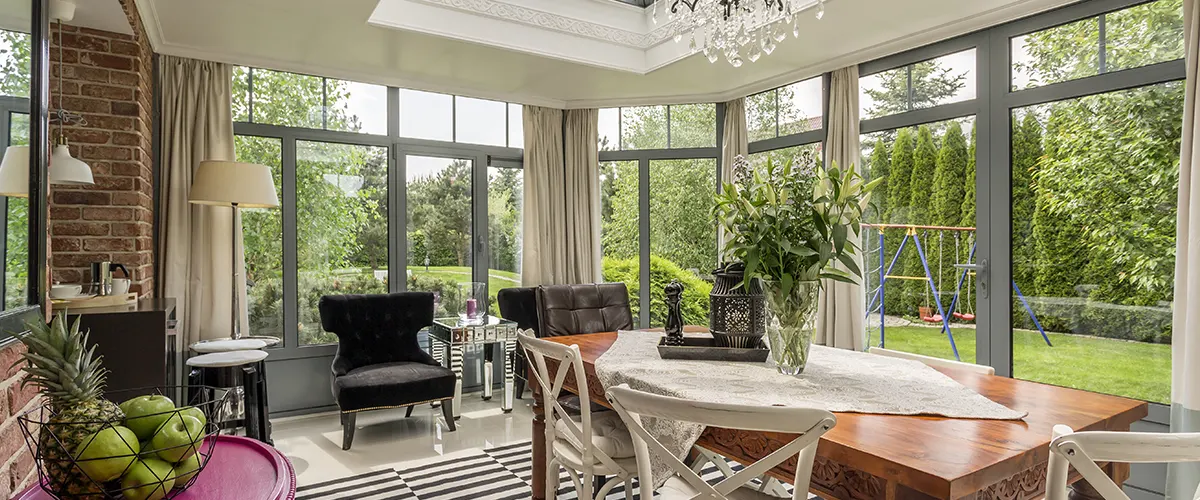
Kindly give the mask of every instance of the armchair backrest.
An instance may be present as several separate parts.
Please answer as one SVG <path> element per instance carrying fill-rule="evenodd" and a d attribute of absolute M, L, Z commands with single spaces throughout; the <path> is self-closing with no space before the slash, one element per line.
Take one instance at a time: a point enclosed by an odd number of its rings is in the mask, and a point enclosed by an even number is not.
<path fill-rule="evenodd" d="M 392 362 L 425 362 L 430 358 L 420 347 L 416 336 L 421 329 L 432 325 L 434 313 L 434 294 L 426 292 L 402 292 L 389 294 L 369 295 L 331 295 L 322 297 L 318 304 L 323 330 L 336 334 L 339 340 L 339 348 L 333 364 L 334 374 L 340 375 L 359 367 Z"/>
<path fill-rule="evenodd" d="M 537 302 L 539 322 L 538 336 L 543 337 L 629 330 L 634 328 L 628 292 L 624 283 L 603 283 L 599 284 L 549 285 L 539 286 L 537 290 Z"/>
<path fill-rule="evenodd" d="M 540 337 L 538 333 L 538 312 L 536 298 L 536 287 L 514 287 L 499 290 L 497 294 L 497 301 L 501 318 L 516 322 L 519 330 L 534 330 L 535 336 Z"/>

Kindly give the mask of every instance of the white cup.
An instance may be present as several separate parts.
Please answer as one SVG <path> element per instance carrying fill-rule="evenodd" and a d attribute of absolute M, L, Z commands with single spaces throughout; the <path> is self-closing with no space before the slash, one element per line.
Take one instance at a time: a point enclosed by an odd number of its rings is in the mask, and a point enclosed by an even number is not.
<path fill-rule="evenodd" d="M 114 278 L 112 281 L 112 295 L 122 295 L 128 293 L 131 285 L 131 280 L 127 278 Z"/>
<path fill-rule="evenodd" d="M 57 284 L 51 286 L 50 294 L 51 298 L 60 299 L 72 298 L 81 294 L 82 290 L 82 285 Z"/>

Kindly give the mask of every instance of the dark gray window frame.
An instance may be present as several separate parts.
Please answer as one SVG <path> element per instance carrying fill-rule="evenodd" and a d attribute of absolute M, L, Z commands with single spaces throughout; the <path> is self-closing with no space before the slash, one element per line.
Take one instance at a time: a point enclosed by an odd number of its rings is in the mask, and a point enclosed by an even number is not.
<path fill-rule="evenodd" d="M 1015 91 L 1011 90 L 1011 38 L 1021 36 L 1151 2 L 1146 0 L 1093 0 L 1058 9 L 859 65 L 863 77 L 969 49 L 976 48 L 976 99 L 861 121 L 862 134 L 975 115 L 977 130 L 976 153 L 977 175 L 977 262 L 988 261 L 989 287 L 977 289 L 977 363 L 995 367 L 998 375 L 1013 377 L 1012 323 L 1008 311 L 1012 311 L 1011 196 L 1011 115 L 1017 108 L 1181 80 L 1186 77 L 1184 60 L 1177 60 L 1128 69 L 1100 73 L 1094 76 Z M 1169 407 L 1151 402 L 1148 423 L 1169 424 Z"/>

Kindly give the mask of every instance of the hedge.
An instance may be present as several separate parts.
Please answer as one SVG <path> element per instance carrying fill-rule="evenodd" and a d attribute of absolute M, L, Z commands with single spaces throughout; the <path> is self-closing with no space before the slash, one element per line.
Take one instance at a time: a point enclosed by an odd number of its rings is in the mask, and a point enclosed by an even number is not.
<path fill-rule="evenodd" d="M 679 281 L 685 286 L 681 302 L 681 311 L 685 325 L 708 325 L 709 300 L 712 284 L 701 279 L 691 272 L 683 269 L 669 260 L 656 255 L 650 255 L 651 298 L 650 321 L 651 326 L 664 326 L 667 314 L 664 287 L 674 279 Z M 610 282 L 623 282 L 627 285 L 633 316 L 640 317 L 640 312 L 639 258 L 620 259 L 605 257 L 603 261 L 603 272 L 604 280 Z"/>

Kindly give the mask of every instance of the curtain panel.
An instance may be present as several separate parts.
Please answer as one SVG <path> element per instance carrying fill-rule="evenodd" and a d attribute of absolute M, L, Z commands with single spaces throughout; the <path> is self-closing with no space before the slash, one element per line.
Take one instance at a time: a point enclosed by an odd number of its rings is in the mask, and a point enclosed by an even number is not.
<path fill-rule="evenodd" d="M 240 222 L 233 219 L 231 208 L 189 204 L 188 199 L 195 170 L 202 160 L 235 160 L 231 95 L 232 69 L 226 64 L 162 55 L 159 59 L 159 99 L 161 145 L 159 153 L 159 181 L 161 187 L 156 216 L 159 229 L 157 268 L 158 296 L 177 298 L 177 314 L 185 345 L 201 340 L 221 338 L 230 336 L 231 295 L 235 290 L 231 271 L 236 262 L 240 276 L 245 277 L 240 234 Z M 240 299 L 239 319 L 243 331 L 248 331 L 244 277 L 235 286 Z M 239 225 L 236 258 L 230 255 L 231 224 Z"/>
<path fill-rule="evenodd" d="M 852 66 L 832 72 L 830 80 L 828 120 L 826 124 L 827 137 L 825 144 L 824 155 L 826 167 L 835 166 L 844 169 L 851 166 L 860 167 L 859 74 L 857 66 Z M 831 280 L 824 280 L 818 307 L 817 331 L 814 340 L 818 344 L 834 347 L 861 351 L 866 349 L 866 338 L 864 321 L 865 311 L 865 298 L 863 288 L 858 284 L 843 283 Z M 862 252 L 854 257 L 859 269 L 863 269 Z M 853 235 L 853 241 L 860 241 L 859 235 Z M 845 268 L 839 263 L 834 263 L 840 268 Z"/>
<path fill-rule="evenodd" d="M 525 133 L 525 173 L 522 258 L 522 285 L 590 283 L 601 281 L 600 222 L 600 196 L 598 154 L 598 110 L 592 109 L 566 111 L 525 105 L 523 122 Z"/>
<path fill-rule="evenodd" d="M 721 146 L 720 173 L 721 183 L 733 182 L 734 177 L 734 163 L 738 156 L 748 157 L 748 133 L 747 128 L 745 98 L 738 98 L 725 103 L 724 121 L 722 125 L 723 139 Z M 726 260 L 724 251 L 726 236 L 723 225 L 718 225 L 718 246 L 721 262 Z M 722 185 L 717 189 L 723 189 Z"/>
<path fill-rule="evenodd" d="M 1184 0 L 1184 17 L 1186 53 L 1186 81 L 1179 184 L 1176 263 L 1175 272 L 1172 347 L 1172 383 L 1171 432 L 1200 432 L 1200 175 L 1200 122 L 1200 89 L 1200 0 Z M 1200 463 L 1189 463 L 1169 464 L 1168 469 L 1166 499 L 1193 499 L 1200 484 Z"/>

